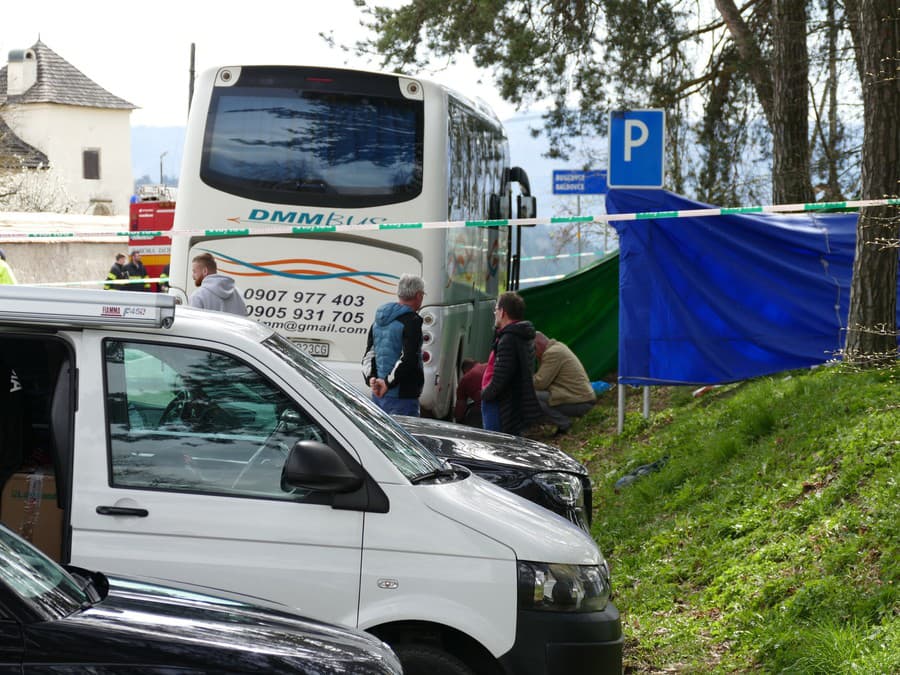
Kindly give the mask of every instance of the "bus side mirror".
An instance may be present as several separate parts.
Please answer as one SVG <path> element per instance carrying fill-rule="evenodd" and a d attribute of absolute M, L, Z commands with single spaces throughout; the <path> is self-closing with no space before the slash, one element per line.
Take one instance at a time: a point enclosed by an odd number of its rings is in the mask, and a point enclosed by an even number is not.
<path fill-rule="evenodd" d="M 488 216 L 490 220 L 505 220 L 510 218 L 511 210 L 511 194 L 508 192 L 504 194 L 491 194 L 489 200 L 489 212 Z"/>
<path fill-rule="evenodd" d="M 536 198 L 533 196 L 517 195 L 517 219 L 526 219 L 535 218 L 537 213 L 536 208 Z M 536 224 L 533 223 L 527 226 L 532 227 Z"/>
<path fill-rule="evenodd" d="M 496 194 L 490 194 L 489 198 L 489 202 L 488 219 L 493 220 L 499 220 L 500 218 L 499 214 L 500 210 L 500 196 Z"/>

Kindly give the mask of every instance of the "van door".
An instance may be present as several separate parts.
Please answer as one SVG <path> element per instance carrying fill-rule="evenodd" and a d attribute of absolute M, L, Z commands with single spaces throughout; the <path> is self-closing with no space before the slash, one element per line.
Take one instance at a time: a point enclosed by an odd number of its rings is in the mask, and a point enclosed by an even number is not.
<path fill-rule="evenodd" d="M 72 513 L 72 561 L 76 564 L 122 574 L 147 575 L 244 593 L 288 604 L 313 617 L 356 626 L 361 553 L 363 513 L 331 508 L 331 495 L 282 486 L 281 471 L 289 449 L 300 439 L 336 444 L 335 438 L 271 380 L 234 355 L 198 346 L 85 336 L 85 347 L 103 353 L 102 391 L 83 386 L 75 452 L 75 495 Z"/>

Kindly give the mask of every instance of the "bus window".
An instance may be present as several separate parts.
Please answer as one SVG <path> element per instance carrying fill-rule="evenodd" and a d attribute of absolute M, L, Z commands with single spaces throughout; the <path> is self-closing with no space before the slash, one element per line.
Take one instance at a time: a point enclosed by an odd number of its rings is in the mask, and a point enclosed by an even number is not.
<path fill-rule="evenodd" d="M 422 102 L 401 97 L 396 78 L 381 81 L 383 88 L 370 86 L 363 93 L 336 91 L 320 78 L 288 77 L 274 80 L 246 68 L 236 85 L 215 87 L 208 115 L 200 177 L 210 185 L 236 195 L 274 203 L 353 207 L 392 203 L 415 198 L 422 190 Z"/>

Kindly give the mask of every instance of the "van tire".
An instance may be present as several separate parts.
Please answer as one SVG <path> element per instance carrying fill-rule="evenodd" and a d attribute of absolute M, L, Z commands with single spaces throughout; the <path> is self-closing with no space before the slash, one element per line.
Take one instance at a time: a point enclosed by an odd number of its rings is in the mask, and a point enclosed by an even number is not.
<path fill-rule="evenodd" d="M 395 651 L 403 668 L 404 675 L 475 675 L 474 671 L 469 668 L 463 661 L 439 648 L 427 645 L 411 644 L 394 646 Z"/>

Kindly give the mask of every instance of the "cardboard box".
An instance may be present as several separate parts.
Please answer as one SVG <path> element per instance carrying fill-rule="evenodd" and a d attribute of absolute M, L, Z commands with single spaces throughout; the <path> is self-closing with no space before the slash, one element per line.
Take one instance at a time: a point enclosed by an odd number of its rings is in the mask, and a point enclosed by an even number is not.
<path fill-rule="evenodd" d="M 11 476 L 3 487 L 0 503 L 0 521 L 10 529 L 32 543 L 53 560 L 60 561 L 63 524 L 63 511 L 57 506 L 57 494 L 54 474 L 36 472 L 34 473 L 16 473 Z"/>

